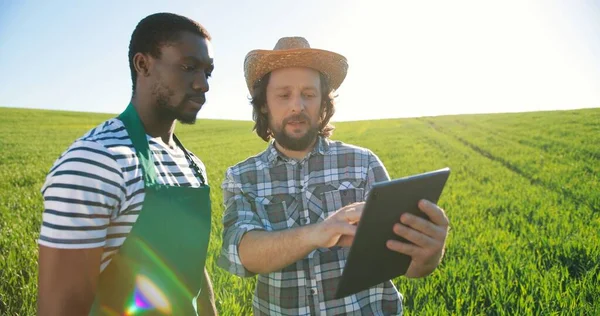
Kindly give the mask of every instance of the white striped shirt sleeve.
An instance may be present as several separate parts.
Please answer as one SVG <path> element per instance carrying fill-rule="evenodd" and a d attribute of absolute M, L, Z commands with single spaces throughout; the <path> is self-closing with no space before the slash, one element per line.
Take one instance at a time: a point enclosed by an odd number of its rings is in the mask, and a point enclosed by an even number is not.
<path fill-rule="evenodd" d="M 111 218 L 120 209 L 121 201 L 125 201 L 126 194 L 123 173 L 116 161 L 104 146 L 92 141 L 79 140 L 72 145 L 55 163 L 50 171 L 42 188 L 44 203 L 43 220 L 39 240 L 39 244 L 50 247 L 59 248 L 78 249 L 102 247 L 106 244 L 107 230 Z"/>

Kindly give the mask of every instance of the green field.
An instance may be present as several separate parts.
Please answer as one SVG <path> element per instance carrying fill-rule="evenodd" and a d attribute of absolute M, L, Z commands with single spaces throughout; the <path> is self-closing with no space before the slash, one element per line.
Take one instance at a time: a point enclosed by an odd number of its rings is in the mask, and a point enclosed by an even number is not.
<path fill-rule="evenodd" d="M 453 171 L 439 204 L 446 210 L 452 227 L 448 240 L 446 257 L 438 270 L 426 279 L 396 279 L 395 284 L 405 296 L 406 315 L 439 314 L 482 315 L 600 315 L 600 109 L 509 114 L 469 115 L 338 123 L 333 138 L 372 149 L 383 161 L 393 178 L 449 166 Z M 42 203 L 40 188 L 51 165 L 73 140 L 111 115 L 0 108 L 0 315 L 35 315 L 37 267 L 37 239 L 41 221 Z M 214 215 L 208 267 L 214 282 L 218 309 L 222 315 L 251 314 L 251 301 L 254 279 L 241 279 L 227 274 L 214 265 L 220 248 L 222 203 L 220 185 L 227 167 L 265 148 L 265 144 L 251 130 L 251 122 L 201 120 L 194 126 L 178 126 L 177 131 L 183 143 L 204 161 L 208 169 Z"/>

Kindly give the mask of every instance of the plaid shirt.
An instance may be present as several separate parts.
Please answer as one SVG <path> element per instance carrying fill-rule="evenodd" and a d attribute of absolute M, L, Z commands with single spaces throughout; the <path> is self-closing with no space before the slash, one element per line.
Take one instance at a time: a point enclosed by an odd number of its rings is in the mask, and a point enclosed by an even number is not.
<path fill-rule="evenodd" d="M 278 151 L 272 141 L 265 151 L 228 169 L 222 186 L 225 202 L 223 243 L 218 265 L 233 274 L 243 277 L 255 276 L 241 264 L 238 247 L 243 235 L 251 230 L 278 231 L 313 224 L 323 220 L 345 205 L 365 200 L 372 183 L 390 179 L 387 171 L 377 156 L 369 150 L 320 137 L 313 150 L 301 161 L 287 158 Z M 345 264 L 349 248 L 336 247 L 320 248 L 313 251 L 305 258 L 290 265 L 279 271 L 259 275 L 253 301 L 253 307 L 255 315 L 336 315 L 340 314 L 361 315 L 402 315 L 402 295 L 397 291 L 392 282 L 388 281 L 346 298 L 334 299 L 335 291 Z"/>

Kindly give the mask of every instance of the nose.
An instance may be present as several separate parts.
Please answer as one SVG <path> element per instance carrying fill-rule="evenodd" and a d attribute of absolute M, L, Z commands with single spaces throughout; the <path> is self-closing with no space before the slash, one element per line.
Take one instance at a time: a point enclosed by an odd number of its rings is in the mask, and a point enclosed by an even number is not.
<path fill-rule="evenodd" d="M 292 112 L 299 113 L 303 112 L 305 108 L 305 100 L 300 93 L 294 93 L 292 97 L 291 104 Z"/>
<path fill-rule="evenodd" d="M 192 84 L 192 88 L 196 91 L 200 92 L 205 93 L 209 91 L 209 86 L 206 74 L 202 72 L 199 72 L 194 78 L 194 80 Z"/>

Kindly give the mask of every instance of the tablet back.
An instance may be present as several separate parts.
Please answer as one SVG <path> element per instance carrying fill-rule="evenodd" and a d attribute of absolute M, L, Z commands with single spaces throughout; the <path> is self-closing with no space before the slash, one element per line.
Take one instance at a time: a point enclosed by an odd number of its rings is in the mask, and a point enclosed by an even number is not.
<path fill-rule="evenodd" d="M 424 218 L 429 219 L 417 206 L 419 200 L 424 199 L 437 203 L 450 173 L 449 167 L 439 170 L 389 181 L 376 183 L 373 187 L 368 196 L 344 270 L 336 292 L 336 298 L 341 298 L 358 292 L 383 282 L 405 274 L 411 260 L 409 256 L 392 251 L 387 248 L 386 242 L 391 239 L 407 242 L 404 238 L 396 235 L 393 231 L 394 224 L 398 223 L 402 214 L 408 212 Z"/>

